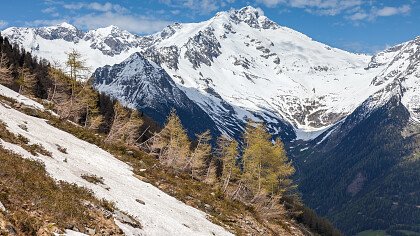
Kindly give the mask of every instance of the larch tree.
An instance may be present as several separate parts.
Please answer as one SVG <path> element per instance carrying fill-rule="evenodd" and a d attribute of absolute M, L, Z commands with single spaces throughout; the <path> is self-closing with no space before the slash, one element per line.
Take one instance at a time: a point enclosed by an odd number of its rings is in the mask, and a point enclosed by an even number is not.
<path fill-rule="evenodd" d="M 200 134 L 196 135 L 197 139 L 197 144 L 194 150 L 191 154 L 186 164 L 184 169 L 190 170 L 192 177 L 200 179 L 201 176 L 210 177 L 209 175 L 212 165 L 210 158 L 211 156 L 211 144 L 210 146 L 211 135 L 209 130 L 208 130 Z M 207 171 L 205 171 L 205 168 L 208 163 Z"/>
<path fill-rule="evenodd" d="M 72 98 L 74 98 L 76 86 L 76 84 L 79 79 L 83 79 L 83 77 L 87 74 L 88 68 L 86 65 L 86 61 L 82 57 L 81 53 L 74 49 L 69 52 L 65 53 L 67 54 L 67 59 L 66 64 L 69 69 L 69 74 L 71 86 L 72 96 Z"/>
<path fill-rule="evenodd" d="M 0 52 L 0 82 L 5 85 L 7 86 L 11 86 L 13 83 L 13 77 L 12 70 L 9 59 L 8 58 L 5 52 Z"/>
<path fill-rule="evenodd" d="M 59 69 L 60 67 L 58 62 L 53 62 L 53 65 L 48 68 L 48 74 L 52 81 L 53 82 L 52 87 L 49 92 L 48 100 L 51 101 L 55 101 L 56 95 L 57 94 L 59 89 L 67 82 L 65 76 L 63 72 Z M 60 97 L 62 96 L 58 96 L 60 101 Z"/>
<path fill-rule="evenodd" d="M 137 143 L 139 136 L 139 132 L 140 128 L 143 124 L 144 123 L 138 111 L 136 110 L 132 110 L 129 118 L 124 128 L 124 138 L 123 138 L 126 144 L 129 145 L 133 146 Z"/>
<path fill-rule="evenodd" d="M 25 95 L 30 95 L 30 96 L 34 95 L 35 88 L 36 82 L 36 77 L 30 70 L 25 63 L 20 69 L 19 67 L 19 76 L 17 81 L 16 81 L 19 86 L 19 93 Z"/>
<path fill-rule="evenodd" d="M 85 83 L 80 93 L 78 94 L 77 98 L 77 102 L 78 104 L 79 102 L 80 112 L 84 113 L 85 118 L 84 125 L 86 127 L 90 126 L 90 123 L 91 119 L 99 113 L 98 106 L 99 95 L 95 91 L 92 86 L 89 85 Z"/>
<path fill-rule="evenodd" d="M 156 151 L 159 159 L 161 163 L 167 166 L 171 166 L 178 170 L 182 170 L 185 165 L 190 154 L 190 148 L 191 144 L 184 128 L 183 127 L 179 118 L 173 109 L 167 119 L 166 123 L 163 129 L 158 133 L 153 136 L 151 140 L 151 151 L 155 153 Z"/>
<path fill-rule="evenodd" d="M 283 146 L 279 139 L 272 143 L 272 137 L 267 131 L 264 125 L 260 123 L 249 122 L 244 135 L 245 148 L 243 154 L 243 164 L 244 178 L 250 187 L 255 196 L 268 194 L 272 196 L 280 193 L 286 190 L 285 187 L 281 188 L 281 181 L 286 183 L 294 172 L 294 168 L 288 160 Z"/>
<path fill-rule="evenodd" d="M 120 102 L 117 101 L 114 106 L 114 115 L 112 123 L 110 130 L 106 139 L 107 142 L 122 142 L 128 145 L 135 145 L 139 136 L 139 132 L 140 128 L 143 124 L 143 121 L 139 114 L 138 110 L 131 110 L 131 111 L 127 108 L 123 107 Z M 102 122 L 102 118 L 100 115 L 99 120 L 100 118 Z"/>
<path fill-rule="evenodd" d="M 232 179 L 236 179 L 240 177 L 241 171 L 237 163 L 237 158 L 239 154 L 238 149 L 238 142 L 228 137 L 223 135 L 224 136 L 219 137 L 217 141 L 217 146 L 215 152 L 216 157 L 220 159 L 223 164 L 221 180 L 222 180 L 222 189 L 225 193 L 231 180 Z"/>
<path fill-rule="evenodd" d="M 107 142 L 113 142 L 117 140 L 120 140 L 124 133 L 124 127 L 126 122 L 126 118 L 129 116 L 128 111 L 124 108 L 120 102 L 116 101 L 114 107 L 114 115 L 112 120 L 112 124 L 109 132 L 105 140 Z"/>

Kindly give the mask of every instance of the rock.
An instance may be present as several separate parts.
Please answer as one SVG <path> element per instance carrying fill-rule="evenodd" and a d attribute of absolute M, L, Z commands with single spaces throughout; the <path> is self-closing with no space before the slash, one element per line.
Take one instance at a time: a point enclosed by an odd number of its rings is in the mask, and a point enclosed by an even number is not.
<path fill-rule="evenodd" d="M 3 204 L 0 202 L 0 211 L 6 212 L 7 211 Z"/>
<path fill-rule="evenodd" d="M 115 219 L 120 221 L 121 222 L 125 224 L 127 224 L 135 228 L 137 228 L 141 229 L 142 227 L 141 223 L 133 217 L 121 211 L 119 211 L 117 210 L 114 215 Z"/>
<path fill-rule="evenodd" d="M 89 235 L 95 235 L 96 234 L 96 230 L 91 228 L 86 227 L 86 233 Z"/>
<path fill-rule="evenodd" d="M 125 152 L 127 153 L 126 154 L 130 156 L 134 156 L 134 152 L 130 150 L 129 150 Z"/>
<path fill-rule="evenodd" d="M 136 199 L 136 202 L 141 203 L 139 204 L 145 205 L 145 202 L 139 199 Z"/>
<path fill-rule="evenodd" d="M 204 204 L 204 208 L 208 211 L 214 210 L 213 209 L 213 207 L 212 206 L 208 204 Z"/>

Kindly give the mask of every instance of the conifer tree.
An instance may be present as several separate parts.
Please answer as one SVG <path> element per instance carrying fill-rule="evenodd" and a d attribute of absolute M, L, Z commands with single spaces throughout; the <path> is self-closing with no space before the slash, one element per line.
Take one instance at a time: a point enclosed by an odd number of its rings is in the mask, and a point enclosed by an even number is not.
<path fill-rule="evenodd" d="M 116 140 L 120 140 L 120 138 L 123 134 L 124 130 L 123 130 L 126 120 L 127 115 L 128 117 L 128 111 L 122 106 L 120 102 L 116 101 L 114 107 L 114 114 L 111 127 L 107 137 L 104 141 L 111 142 Z"/>
<path fill-rule="evenodd" d="M 245 147 L 243 155 L 244 169 L 244 179 L 249 185 L 255 196 L 262 194 L 276 195 L 286 190 L 287 185 L 281 188 L 280 181 L 284 183 L 289 181 L 291 176 L 295 170 L 288 160 L 283 146 L 280 140 L 276 140 L 273 144 L 271 140 L 271 136 L 266 130 L 263 124 L 250 122 L 247 126 L 244 137 Z"/>
<path fill-rule="evenodd" d="M 17 82 L 17 83 L 19 86 L 19 91 L 17 91 L 21 94 L 28 95 L 34 95 L 34 93 L 36 82 L 36 78 L 35 76 L 30 70 L 25 63 L 20 69 L 19 67 L 19 76 Z"/>
<path fill-rule="evenodd" d="M 65 79 L 66 80 L 65 76 L 59 68 L 59 64 L 58 62 L 54 62 L 53 65 L 48 68 L 48 75 L 51 79 L 53 83 L 52 86 L 51 90 L 49 92 L 48 100 L 51 101 L 55 101 L 56 95 L 59 89 L 59 87 L 62 87 L 64 83 L 65 85 L 66 83 Z M 59 98 L 61 97 L 60 95 Z"/>
<path fill-rule="evenodd" d="M 140 116 L 138 111 L 134 109 L 131 113 L 127 123 L 125 124 L 124 131 L 125 136 L 124 139 L 125 143 L 129 145 L 135 145 L 139 136 L 139 130 L 142 125 L 143 125 L 143 121 Z"/>
<path fill-rule="evenodd" d="M 227 192 L 226 191 L 231 180 L 232 179 L 240 178 L 239 177 L 241 173 L 240 169 L 236 162 L 237 162 L 238 150 L 238 143 L 234 140 L 228 137 L 224 136 L 219 137 L 217 141 L 217 146 L 215 152 L 216 157 L 220 159 L 223 163 L 222 174 L 222 186 L 223 192 Z"/>
<path fill-rule="evenodd" d="M 77 80 L 83 78 L 83 75 L 88 71 L 88 67 L 86 66 L 86 62 L 82 57 L 81 53 L 74 49 L 73 50 L 67 53 L 67 59 L 66 64 L 69 69 L 69 74 L 71 86 L 72 96 L 72 98 L 74 98 Z"/>
<path fill-rule="evenodd" d="M 92 88 L 92 86 L 85 84 L 83 87 L 82 91 L 79 93 L 78 98 L 77 100 L 80 105 L 81 110 L 82 110 L 85 115 L 85 119 L 84 123 L 85 127 L 88 127 L 91 119 L 93 117 L 99 112 L 98 109 L 98 104 L 99 96 L 97 92 Z"/>
<path fill-rule="evenodd" d="M 104 122 L 104 118 L 103 115 L 95 115 L 97 116 L 93 116 L 90 120 L 89 124 L 88 129 L 97 131 L 103 123 Z"/>
<path fill-rule="evenodd" d="M 13 77 L 12 70 L 9 59 L 8 58 L 5 52 L 0 52 L 0 82 L 5 85 L 7 86 L 11 86 L 13 82 Z"/>
<path fill-rule="evenodd" d="M 151 148 L 152 152 L 159 151 L 158 156 L 161 163 L 168 166 L 171 166 L 179 170 L 183 169 L 186 163 L 188 157 L 190 153 L 190 146 L 191 144 L 178 116 L 176 114 L 174 110 L 172 110 L 163 129 L 159 133 L 155 134 L 152 140 Z"/>
<path fill-rule="evenodd" d="M 218 181 L 217 170 L 216 159 L 212 158 L 211 157 L 210 163 L 208 165 L 204 181 L 207 183 L 212 184 L 218 183 L 216 182 Z"/>
<path fill-rule="evenodd" d="M 191 171 L 191 175 L 195 178 L 199 178 L 205 174 L 207 176 L 212 166 L 211 163 L 209 163 L 207 171 L 203 173 L 205 169 L 206 165 L 207 162 L 210 161 L 211 153 L 211 144 L 210 146 L 209 142 L 211 139 L 211 135 L 209 130 L 206 131 L 200 134 L 196 135 L 197 139 L 197 145 L 188 160 L 185 168 L 183 169 L 190 169 Z"/>

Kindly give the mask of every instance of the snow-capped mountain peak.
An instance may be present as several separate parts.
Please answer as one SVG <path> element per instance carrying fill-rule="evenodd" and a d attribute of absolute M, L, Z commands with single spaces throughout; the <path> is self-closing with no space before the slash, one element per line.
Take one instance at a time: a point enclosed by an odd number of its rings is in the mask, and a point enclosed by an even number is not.
<path fill-rule="evenodd" d="M 78 29 L 76 27 L 66 22 L 63 22 L 57 25 L 57 27 L 59 27 L 71 29 Z"/>
<path fill-rule="evenodd" d="M 275 29 L 279 27 L 279 25 L 266 17 L 261 9 L 252 7 L 250 5 L 239 10 L 231 10 L 229 11 L 224 14 L 228 14 L 230 19 L 235 23 L 242 22 L 246 23 L 251 27 L 259 29 L 259 28 L 266 29 Z M 220 13 L 218 14 L 222 15 L 225 13 Z"/>

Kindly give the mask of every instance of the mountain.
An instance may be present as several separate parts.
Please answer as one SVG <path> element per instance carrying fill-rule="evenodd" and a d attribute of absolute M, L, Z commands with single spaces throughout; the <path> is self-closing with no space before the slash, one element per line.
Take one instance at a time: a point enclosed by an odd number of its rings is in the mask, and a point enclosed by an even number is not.
<path fill-rule="evenodd" d="M 35 28 L 22 28 L 12 27 L 4 30 L 0 33 L 12 42 L 23 46 L 25 50 L 31 52 L 38 57 L 54 62 L 58 62 L 64 67 L 67 56 L 66 53 L 74 49 L 78 50 L 84 57 L 91 70 L 95 70 L 98 67 L 109 64 L 113 64 L 121 62 L 134 52 L 139 51 L 143 42 L 142 37 L 134 35 L 124 30 L 119 29 L 118 27 L 112 26 L 84 32 L 67 23 L 63 23 L 55 26 Z"/>
<path fill-rule="evenodd" d="M 51 60 L 59 60 L 64 65 L 66 51 L 75 48 L 83 54 L 89 64 L 94 69 L 100 66 L 111 65 L 121 62 L 135 51 L 139 51 L 148 59 L 160 65 L 184 93 L 210 116 L 220 131 L 238 137 L 247 118 L 264 120 L 269 126 L 272 133 L 281 136 L 283 140 L 304 139 L 312 138 L 347 116 L 370 95 L 386 85 L 372 86 L 371 79 L 383 70 L 382 65 L 365 71 L 370 56 L 354 54 L 327 46 L 291 29 L 281 26 L 265 17 L 260 11 L 251 7 L 219 13 L 211 19 L 202 23 L 182 24 L 176 23 L 153 35 L 142 37 L 132 35 L 113 26 L 81 33 L 68 42 L 62 37 L 46 37 L 44 32 L 51 32 L 58 28 L 63 30 L 60 36 L 80 32 L 67 24 L 57 26 L 34 29 L 24 28 L 8 28 L 1 33 L 14 42 L 21 44 L 37 56 Z"/>
<path fill-rule="evenodd" d="M 140 53 L 133 53 L 129 58 L 118 64 L 111 66 L 107 66 L 97 69 L 93 75 L 96 79 L 93 84 L 97 90 L 118 99 L 124 104 L 131 107 L 136 108 L 147 114 L 156 121 L 163 124 L 170 113 L 171 109 L 175 109 L 183 122 L 184 127 L 188 127 L 188 131 L 192 137 L 196 134 L 209 130 L 216 136 L 220 135 L 216 125 L 210 117 L 195 103 L 188 98 L 183 91 L 179 89 L 168 74 L 158 65 L 145 59 Z M 194 122 L 186 123 L 192 121 L 191 116 L 195 120 L 199 120 L 202 122 Z"/>
<path fill-rule="evenodd" d="M 341 229 L 351 235 L 361 231 L 370 229 L 385 230 L 392 235 L 400 235 L 402 230 L 419 232 L 420 214 L 419 202 L 420 198 L 420 170 L 420 125 L 419 121 L 420 89 L 420 36 L 415 40 L 393 47 L 374 56 L 366 69 L 369 70 L 378 66 L 385 65 L 385 69 L 371 81 L 374 86 L 387 83 L 386 87 L 373 94 L 349 116 L 316 139 L 293 146 L 290 151 L 294 156 L 295 163 L 298 167 L 300 179 L 300 186 L 305 203 L 317 210 L 321 215 L 326 215 Z"/>
<path fill-rule="evenodd" d="M 239 10 L 221 12 L 207 21 L 187 24 L 176 23 L 153 35 L 140 37 L 114 27 L 82 32 L 67 24 L 34 29 L 28 28 L 10 28 L 1 32 L 13 42 L 18 43 L 35 55 L 51 60 L 65 61 L 65 51 L 74 48 L 81 52 L 95 71 L 94 82 L 97 89 L 118 98 L 126 104 L 140 109 L 161 121 L 171 108 L 183 108 L 183 122 L 188 129 L 201 130 L 207 128 L 239 138 L 247 118 L 265 121 L 272 133 L 281 137 L 297 168 L 296 176 L 305 202 L 318 212 L 328 217 L 347 234 L 354 234 L 363 230 L 378 229 L 396 234 L 403 230 L 419 231 L 419 176 L 420 66 L 419 37 L 388 49 L 373 56 L 350 53 L 315 41 L 307 36 L 271 21 L 255 8 L 246 7 Z"/>

